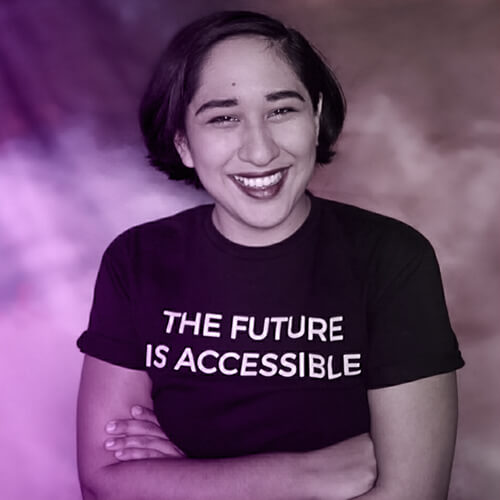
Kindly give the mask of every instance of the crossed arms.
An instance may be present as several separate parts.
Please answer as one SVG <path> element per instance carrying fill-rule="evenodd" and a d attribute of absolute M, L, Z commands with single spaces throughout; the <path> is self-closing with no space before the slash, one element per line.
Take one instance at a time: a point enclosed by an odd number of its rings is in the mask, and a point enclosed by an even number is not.
<path fill-rule="evenodd" d="M 456 434 L 457 406 L 456 380 L 454 372 L 430 377 L 406 384 L 368 391 L 372 425 L 371 436 L 362 435 L 323 449 L 304 453 L 273 453 L 226 459 L 200 460 L 187 458 L 166 439 L 147 410 L 142 418 L 132 419 L 129 410 L 135 405 L 152 408 L 150 379 L 144 372 L 122 368 L 85 355 L 78 402 L 78 459 L 80 479 L 84 500 L 178 500 L 256 500 L 345 500 L 355 498 L 363 500 L 446 500 Z M 137 448 L 125 448 L 125 457 L 120 460 L 103 445 L 110 436 L 104 429 L 109 420 L 117 420 L 125 437 L 139 433 L 153 436 L 150 443 Z"/>

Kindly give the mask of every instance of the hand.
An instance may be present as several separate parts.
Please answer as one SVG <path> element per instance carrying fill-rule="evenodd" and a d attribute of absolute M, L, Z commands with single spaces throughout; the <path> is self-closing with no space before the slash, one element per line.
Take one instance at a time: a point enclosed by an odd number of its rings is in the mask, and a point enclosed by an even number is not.
<path fill-rule="evenodd" d="M 366 433 L 318 450 L 308 452 L 304 455 L 306 468 L 311 486 L 313 497 L 323 500 L 345 500 L 354 498 L 365 493 L 373 488 L 377 475 L 376 462 L 373 444 L 370 435 Z"/>
<path fill-rule="evenodd" d="M 115 457 L 120 461 L 124 461 L 151 458 L 174 458 L 185 457 L 184 453 L 172 443 L 162 430 L 153 411 L 147 408 L 135 405 L 131 409 L 131 414 L 132 418 L 110 421 L 106 426 L 106 432 L 113 436 L 105 440 L 104 447 L 108 450 L 114 452 Z"/>

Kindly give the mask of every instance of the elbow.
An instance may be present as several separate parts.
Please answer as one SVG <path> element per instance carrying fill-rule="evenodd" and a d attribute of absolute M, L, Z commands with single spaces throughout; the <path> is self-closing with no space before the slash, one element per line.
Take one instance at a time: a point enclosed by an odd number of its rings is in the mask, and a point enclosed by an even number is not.
<path fill-rule="evenodd" d="M 88 487 L 80 482 L 80 486 L 82 495 L 82 500 L 98 500 L 99 498 L 94 490 Z"/>
<path fill-rule="evenodd" d="M 96 487 L 94 486 L 90 487 L 84 484 L 80 485 L 82 496 L 82 500 L 114 500 L 118 498 L 108 491 L 107 491 L 102 487 Z"/>
<path fill-rule="evenodd" d="M 104 468 L 92 471 L 92 474 L 80 474 L 79 481 L 80 479 L 80 485 L 82 496 L 82 500 L 114 500 L 115 496 L 114 496 L 111 488 L 105 486 L 109 483 L 106 479 Z"/>

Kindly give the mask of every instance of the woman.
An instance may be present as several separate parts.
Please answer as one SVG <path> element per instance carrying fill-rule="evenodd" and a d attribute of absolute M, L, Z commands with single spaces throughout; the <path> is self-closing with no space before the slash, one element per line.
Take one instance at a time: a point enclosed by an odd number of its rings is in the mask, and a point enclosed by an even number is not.
<path fill-rule="evenodd" d="M 78 405 L 78 443 L 80 476 L 84 498 L 215 499 L 414 499 L 446 499 L 455 440 L 457 407 L 455 370 L 464 365 L 446 312 L 439 271 L 431 245 L 418 232 L 398 221 L 343 204 L 314 197 L 305 190 L 317 163 L 327 163 L 333 155 L 331 149 L 341 130 L 345 112 L 342 92 L 334 76 L 301 34 L 266 16 L 248 12 L 220 12 L 196 21 L 176 34 L 163 55 L 141 105 L 141 124 L 151 163 L 174 178 L 205 187 L 214 203 L 127 230 L 107 248 L 99 271 L 89 326 L 77 343 L 85 355 Z"/>

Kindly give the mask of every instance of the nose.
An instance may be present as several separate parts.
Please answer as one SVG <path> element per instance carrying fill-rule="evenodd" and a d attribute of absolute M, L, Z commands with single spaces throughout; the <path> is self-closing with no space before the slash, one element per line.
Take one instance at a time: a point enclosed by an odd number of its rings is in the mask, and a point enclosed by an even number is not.
<path fill-rule="evenodd" d="M 257 166 L 266 166 L 279 156 L 280 150 L 272 135 L 271 131 L 267 128 L 265 124 L 261 123 L 247 124 L 243 131 L 242 143 L 238 152 L 239 159 Z"/>

